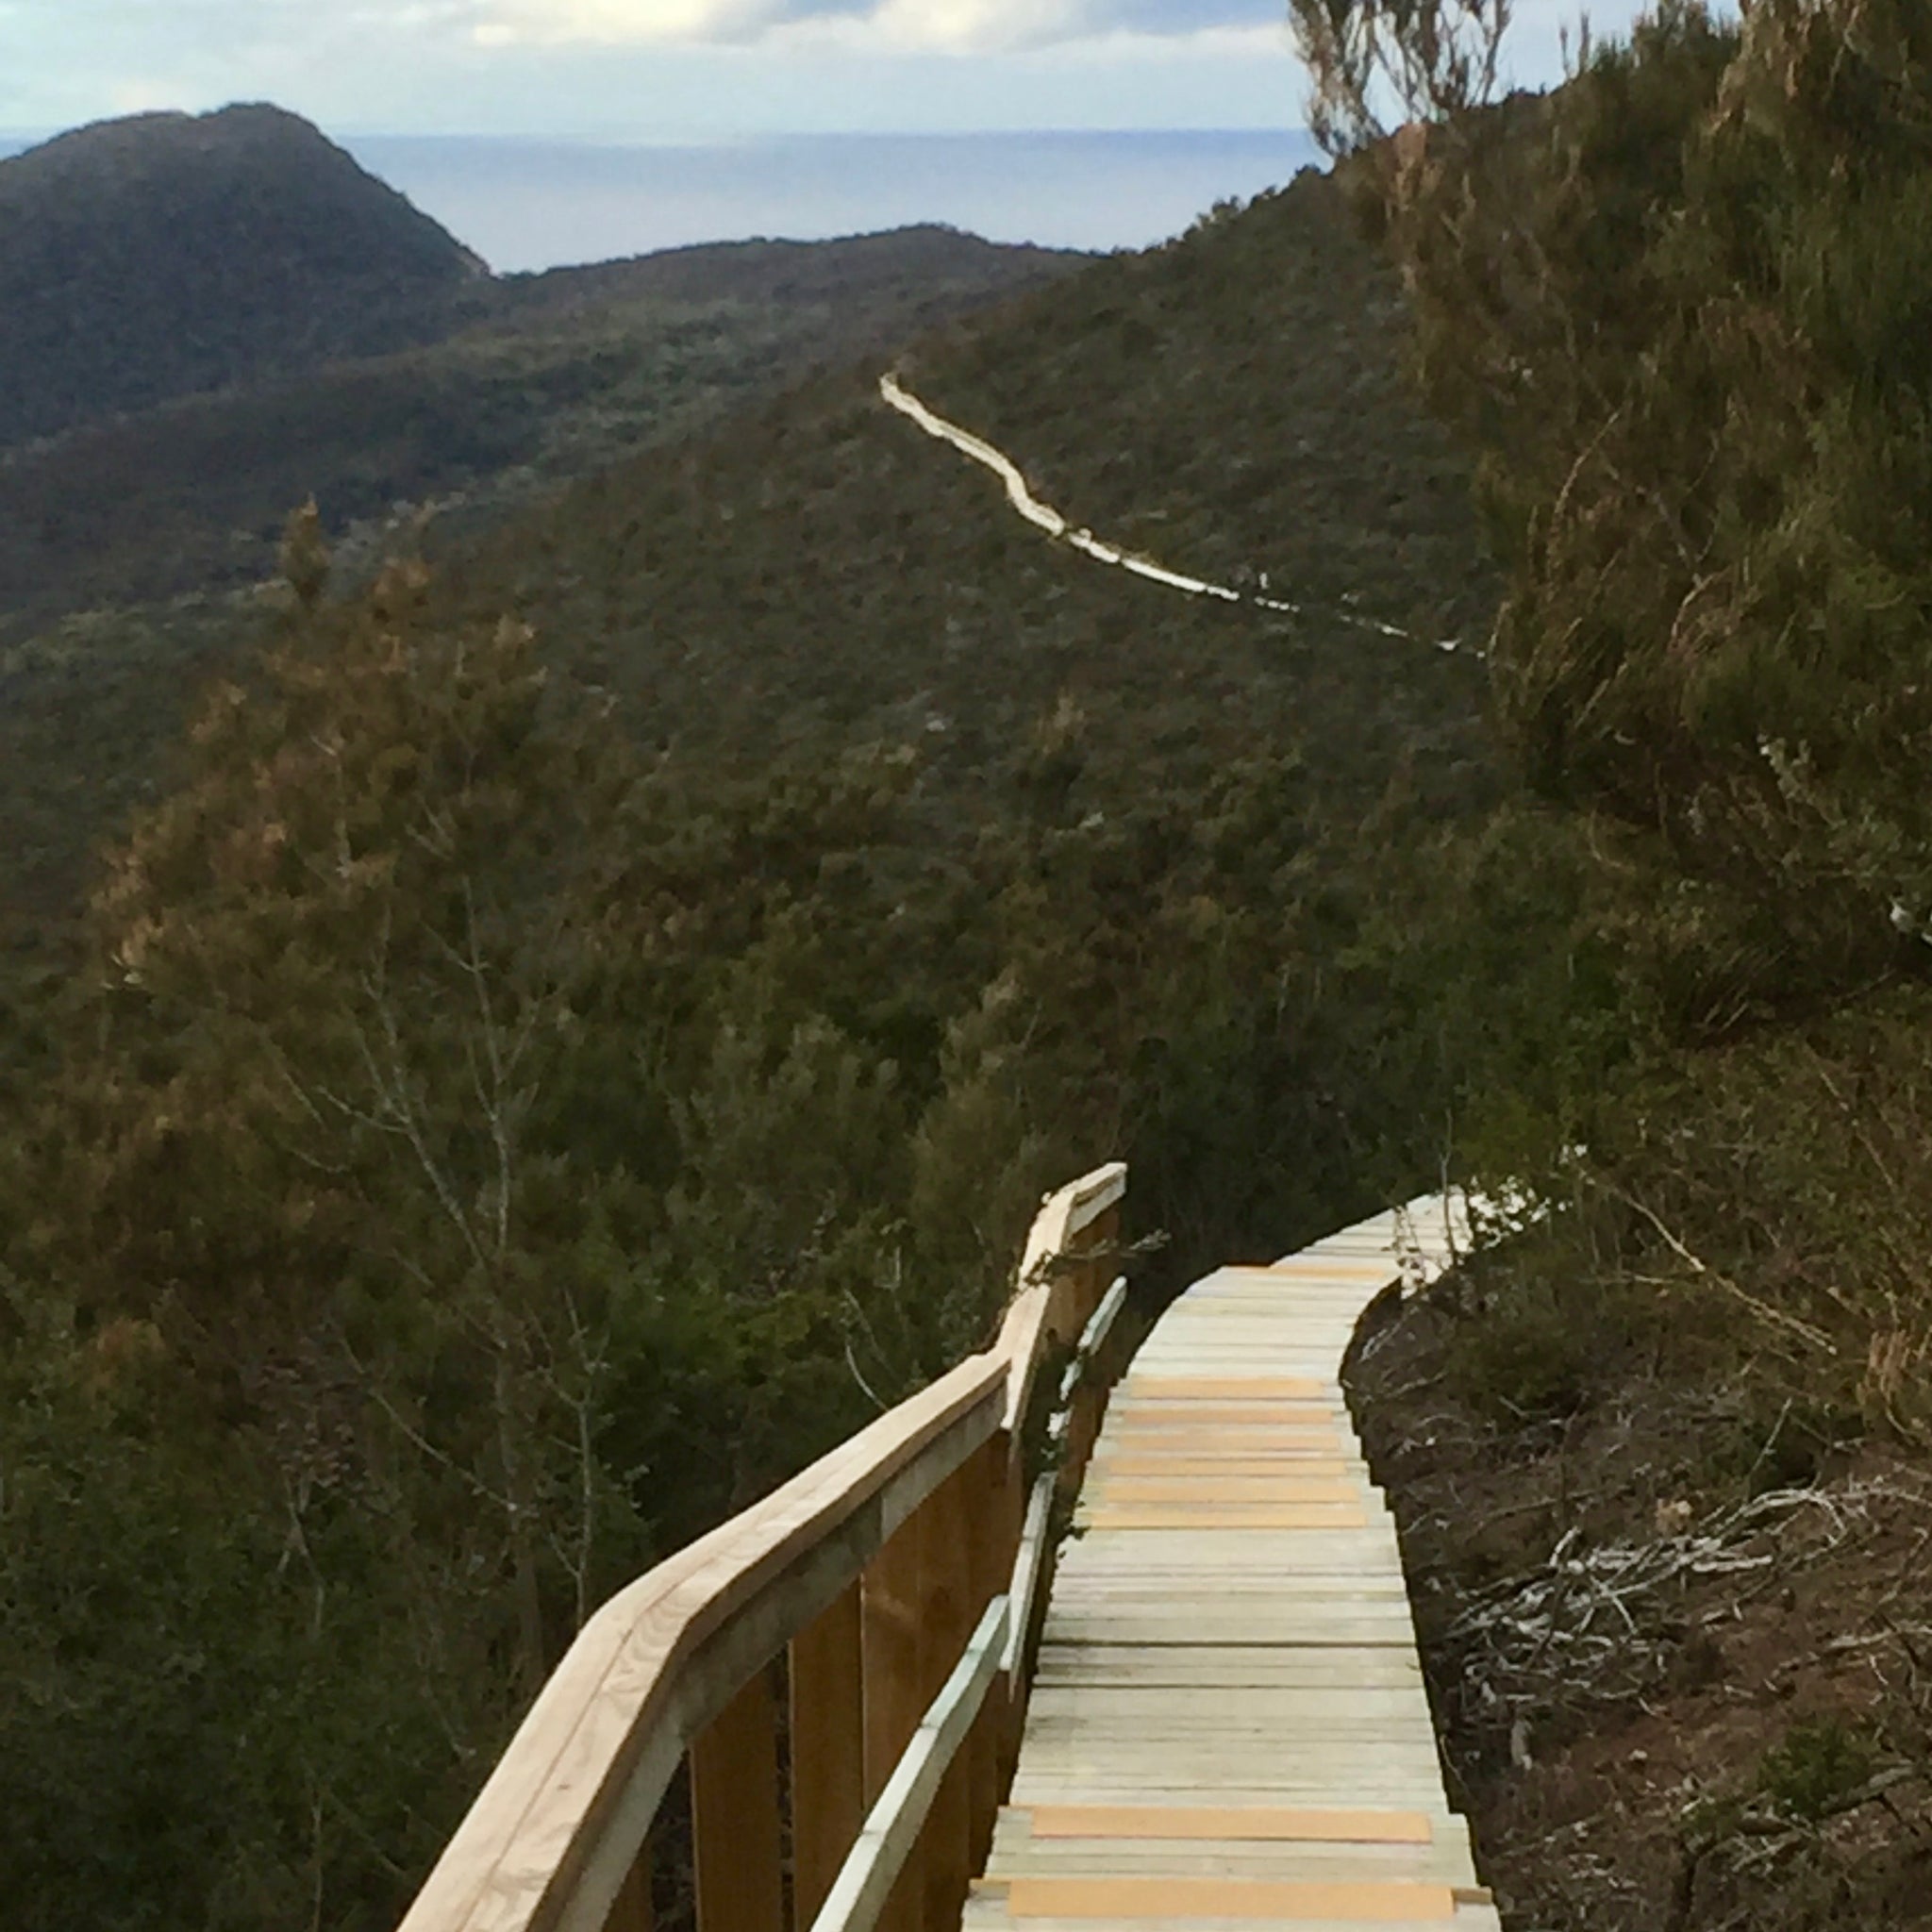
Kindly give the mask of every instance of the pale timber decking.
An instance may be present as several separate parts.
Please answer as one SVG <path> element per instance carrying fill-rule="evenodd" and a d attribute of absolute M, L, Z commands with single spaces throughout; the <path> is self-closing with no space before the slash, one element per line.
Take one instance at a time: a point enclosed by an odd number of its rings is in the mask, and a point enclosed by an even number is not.
<path fill-rule="evenodd" d="M 1448 1255 L 1443 1205 L 1434 1200 L 1358 1224 L 1270 1267 L 1224 1267 L 1194 1285 L 1160 1318 L 1112 1399 L 1053 1588 L 1015 1780 L 964 1918 L 964 1932 L 1093 1932 L 1096 1924 L 1249 1932 L 1261 1924 L 1328 1932 L 1365 1925 L 1498 1932 L 1499 1919 L 1476 1877 L 1465 1825 L 1447 1807 L 1392 1522 L 1372 1485 L 1339 1386 L 1340 1366 L 1365 1307 L 1394 1281 L 1432 1275 Z"/>

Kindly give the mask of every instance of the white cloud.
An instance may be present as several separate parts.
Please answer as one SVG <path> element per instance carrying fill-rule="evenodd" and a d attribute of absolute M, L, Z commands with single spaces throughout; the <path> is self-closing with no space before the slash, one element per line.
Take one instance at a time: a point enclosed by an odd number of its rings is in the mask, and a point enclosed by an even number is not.
<path fill-rule="evenodd" d="M 883 0 L 864 22 L 871 37 L 891 48 L 958 52 L 1006 51 L 1074 39 L 1092 27 L 1093 8 L 1083 0 Z"/>
<path fill-rule="evenodd" d="M 753 40 L 783 14 L 782 0 L 481 0 L 471 33 L 477 43 L 487 47 L 524 43 L 583 44 L 717 43 Z"/>
<path fill-rule="evenodd" d="M 1081 40 L 1074 50 L 1083 60 L 1170 62 L 1180 57 L 1191 60 L 1273 61 L 1289 53 L 1291 43 L 1284 8 L 1282 17 L 1263 25 L 1221 25 L 1165 32 L 1143 29 L 1111 29 Z"/>
<path fill-rule="evenodd" d="M 1126 37 L 1167 42 L 1224 32 L 1254 33 L 1259 21 L 1279 22 L 1278 0 L 471 0 L 469 36 L 483 47 L 521 44 L 719 44 L 772 42 L 867 52 L 995 53 Z M 421 7 L 421 0 L 403 0 L 401 10 Z"/>

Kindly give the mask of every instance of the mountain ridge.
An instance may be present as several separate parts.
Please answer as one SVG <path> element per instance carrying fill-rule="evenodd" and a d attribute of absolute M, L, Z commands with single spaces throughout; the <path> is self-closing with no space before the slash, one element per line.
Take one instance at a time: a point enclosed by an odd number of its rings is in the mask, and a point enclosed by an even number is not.
<path fill-rule="evenodd" d="M 87 422 L 353 355 L 395 349 L 437 332 L 436 300 L 490 274 L 481 258 L 302 118 L 259 103 L 198 116 L 156 113 L 92 124 L 0 161 L 0 329 L 11 350 L 0 371 L 0 445 L 50 436 Z"/>

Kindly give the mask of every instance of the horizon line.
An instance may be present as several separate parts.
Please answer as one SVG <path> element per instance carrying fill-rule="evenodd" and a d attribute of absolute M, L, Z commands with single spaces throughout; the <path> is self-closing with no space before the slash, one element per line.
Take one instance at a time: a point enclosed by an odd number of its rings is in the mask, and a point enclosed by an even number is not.
<path fill-rule="evenodd" d="M 1094 126 L 1000 126 L 948 128 L 795 128 L 694 130 L 660 135 L 618 131 L 583 133 L 561 130 L 524 129 L 419 130 L 391 126 L 332 126 L 310 121 L 332 140 L 386 140 L 437 142 L 495 141 L 580 146 L 645 148 L 750 145 L 774 141 L 819 141 L 1150 138 L 1191 136 L 1310 137 L 1306 125 L 1257 124 Z M 109 115 L 56 127 L 0 126 L 0 141 L 48 141 L 92 126 L 142 118 L 145 112 L 163 113 L 185 110 L 156 109 L 135 114 Z"/>

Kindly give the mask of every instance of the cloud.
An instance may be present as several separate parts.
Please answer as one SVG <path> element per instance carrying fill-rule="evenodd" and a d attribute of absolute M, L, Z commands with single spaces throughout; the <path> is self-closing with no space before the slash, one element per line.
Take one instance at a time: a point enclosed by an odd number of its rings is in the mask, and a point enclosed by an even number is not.
<path fill-rule="evenodd" d="M 784 17 L 783 0 L 485 0 L 475 10 L 473 37 L 479 45 L 495 46 L 530 42 L 558 44 L 730 43 L 755 39 Z"/>
<path fill-rule="evenodd" d="M 1002 53 L 1064 43 L 1091 35 L 1096 8 L 1091 0 L 874 0 L 874 4 L 817 17 L 794 16 L 778 25 L 768 37 L 774 44 L 799 48 L 823 47 L 852 53 L 924 53 L 966 54 Z"/>
<path fill-rule="evenodd" d="M 1095 8 L 1084 0 L 886 0 L 874 9 L 867 25 L 890 45 L 950 51 L 1001 51 L 1049 44 L 1084 36 L 1092 30 Z"/>
<path fill-rule="evenodd" d="M 970 53 L 1001 52 L 1128 35 L 1167 38 L 1279 22 L 1280 0 L 472 0 L 469 37 L 485 48 L 525 44 L 735 44 L 804 41 L 858 50 Z"/>

